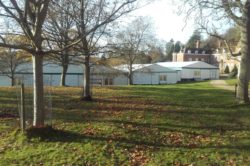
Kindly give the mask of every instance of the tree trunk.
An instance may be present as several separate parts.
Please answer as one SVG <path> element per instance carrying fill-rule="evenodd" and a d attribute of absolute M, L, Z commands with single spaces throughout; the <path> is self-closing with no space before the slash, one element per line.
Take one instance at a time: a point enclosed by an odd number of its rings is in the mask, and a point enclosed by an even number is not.
<path fill-rule="evenodd" d="M 10 76 L 10 79 L 11 79 L 11 86 L 13 87 L 15 85 L 15 72 L 12 70 L 12 68 L 11 68 L 11 76 Z M 11 66 L 12 67 L 12 66 Z"/>
<path fill-rule="evenodd" d="M 13 76 L 11 76 L 11 86 L 13 87 L 15 84 L 15 77 Z"/>
<path fill-rule="evenodd" d="M 133 77 L 132 73 L 129 73 L 128 77 L 129 75 L 129 85 L 133 85 Z"/>
<path fill-rule="evenodd" d="M 44 109 L 44 99 L 43 80 L 43 55 L 42 55 L 37 54 L 32 56 L 33 68 L 33 96 L 34 102 L 33 100 L 34 107 L 33 126 L 36 127 L 44 127 L 45 114 Z"/>
<path fill-rule="evenodd" d="M 245 102 L 245 103 L 249 102 L 248 86 L 250 73 L 250 45 L 247 43 L 250 43 L 250 5 L 247 9 L 248 21 L 246 22 L 244 27 L 241 27 L 241 55 L 240 72 L 238 82 L 237 94 L 237 98 Z"/>
<path fill-rule="evenodd" d="M 66 86 L 66 76 L 68 68 L 68 65 L 62 65 L 62 70 L 61 77 L 60 86 Z"/>
<path fill-rule="evenodd" d="M 129 69 L 128 77 L 129 81 L 129 85 L 133 85 L 133 77 L 132 64 L 130 64 Z"/>
<path fill-rule="evenodd" d="M 84 87 L 82 99 L 83 100 L 91 101 L 92 100 L 90 88 L 90 56 L 86 55 L 85 57 L 84 72 Z"/>

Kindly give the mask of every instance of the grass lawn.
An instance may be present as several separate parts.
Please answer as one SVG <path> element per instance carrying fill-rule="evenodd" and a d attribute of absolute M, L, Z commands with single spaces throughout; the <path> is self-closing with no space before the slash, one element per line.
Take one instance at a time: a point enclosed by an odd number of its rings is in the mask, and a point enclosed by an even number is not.
<path fill-rule="evenodd" d="M 235 86 L 236 83 L 237 85 L 237 79 L 225 79 L 225 80 L 229 85 L 234 86 Z M 249 83 L 249 88 L 250 86 L 250 81 Z"/>
<path fill-rule="evenodd" d="M 234 86 L 235 86 L 236 83 L 237 85 L 237 79 L 227 79 L 225 80 L 229 85 Z"/>
<path fill-rule="evenodd" d="M 10 118 L 0 118 L 0 165 L 67 165 L 150 165 L 163 166 L 168 165 L 183 166 L 194 165 L 201 166 L 205 165 L 222 166 L 227 165 L 232 166 L 236 165 L 245 166 L 250 165 L 250 105 L 239 105 L 233 98 L 234 92 L 217 89 L 213 87 L 208 82 L 190 83 L 172 85 L 146 86 L 100 87 L 93 88 L 94 102 L 84 102 L 79 100 L 80 88 L 53 88 L 53 127 L 45 130 L 29 130 L 24 136 L 17 128 L 17 120 Z M 15 90 L 10 88 L 0 88 L 0 111 L 6 111 L 15 109 Z"/>

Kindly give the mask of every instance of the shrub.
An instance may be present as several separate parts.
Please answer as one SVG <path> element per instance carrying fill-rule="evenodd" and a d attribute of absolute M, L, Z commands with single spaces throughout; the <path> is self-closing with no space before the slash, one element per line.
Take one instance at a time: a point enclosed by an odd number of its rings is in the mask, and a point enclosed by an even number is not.
<path fill-rule="evenodd" d="M 224 72 L 225 74 L 229 74 L 230 71 L 229 70 L 228 64 L 225 68 Z"/>

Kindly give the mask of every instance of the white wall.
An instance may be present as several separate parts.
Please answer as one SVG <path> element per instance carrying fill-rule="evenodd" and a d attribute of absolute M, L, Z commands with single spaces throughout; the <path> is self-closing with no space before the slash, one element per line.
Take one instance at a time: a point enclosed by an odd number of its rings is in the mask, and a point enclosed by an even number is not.
<path fill-rule="evenodd" d="M 0 86 L 11 86 L 11 81 L 9 77 L 5 76 L 0 76 Z"/>
<path fill-rule="evenodd" d="M 193 79 L 194 78 L 193 75 L 193 69 L 182 69 L 181 74 L 181 79 Z"/>
<path fill-rule="evenodd" d="M 83 74 L 78 74 L 80 75 L 67 75 L 66 78 L 66 85 L 71 86 L 83 86 Z M 58 79 L 60 79 L 61 76 L 60 75 Z M 58 83 L 57 85 L 59 85 Z"/>
<path fill-rule="evenodd" d="M 219 69 L 186 69 L 184 68 L 181 72 L 181 79 L 191 79 L 200 80 L 215 79 L 219 79 Z M 200 72 L 200 76 L 195 76 L 194 73 L 195 71 Z"/>
<path fill-rule="evenodd" d="M 53 75 L 44 74 L 43 77 L 44 81 L 44 85 L 47 86 L 59 86 L 60 84 L 60 79 L 61 75 L 59 74 L 51 74 Z M 82 86 L 83 84 L 83 79 L 82 81 L 83 76 L 81 75 L 67 75 L 66 78 L 66 85 L 71 86 Z M 31 74 L 17 74 L 16 77 L 17 80 L 21 80 L 25 85 L 26 86 L 33 86 L 33 75 Z M 6 76 L 0 76 L 0 86 L 11 86 L 11 80 Z"/>
<path fill-rule="evenodd" d="M 176 79 L 178 82 L 181 81 L 182 72 L 181 71 L 177 71 Z"/>
<path fill-rule="evenodd" d="M 167 72 L 157 73 L 148 73 L 138 72 L 134 72 L 133 79 L 133 84 L 151 85 L 166 84 L 172 84 L 177 83 L 178 79 L 179 79 L 178 75 L 179 74 L 175 72 L 165 73 Z M 159 78 L 160 76 L 161 75 L 166 75 L 167 80 L 165 81 L 160 82 Z"/>
<path fill-rule="evenodd" d="M 126 76 L 123 74 L 115 74 L 111 75 L 113 74 L 103 75 L 99 74 L 97 75 L 92 75 L 91 78 L 93 79 L 100 80 L 102 83 L 102 85 L 105 85 L 105 79 L 108 78 L 113 80 L 113 85 L 128 85 L 128 80 L 127 76 Z"/>
<path fill-rule="evenodd" d="M 153 81 L 152 77 L 152 74 L 150 73 L 136 72 L 134 72 L 133 77 L 133 84 L 152 84 L 152 79 Z"/>
<path fill-rule="evenodd" d="M 167 73 L 167 83 L 170 84 L 174 84 L 178 82 L 180 78 L 179 79 L 178 73 L 179 72 L 175 73 Z"/>
<path fill-rule="evenodd" d="M 119 75 L 120 76 L 116 76 L 114 79 L 114 85 L 128 85 L 128 77 L 124 75 Z"/>
<path fill-rule="evenodd" d="M 213 69 L 215 70 L 210 70 L 210 78 L 213 79 L 219 79 L 219 70 Z"/>

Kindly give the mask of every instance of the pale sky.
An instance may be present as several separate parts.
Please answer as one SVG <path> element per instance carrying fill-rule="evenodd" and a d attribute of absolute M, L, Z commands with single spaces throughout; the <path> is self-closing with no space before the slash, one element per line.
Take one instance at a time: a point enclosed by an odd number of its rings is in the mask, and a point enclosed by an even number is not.
<path fill-rule="evenodd" d="M 191 21 L 185 26 L 184 20 L 184 16 L 180 16 L 176 15 L 177 7 L 172 4 L 171 0 L 157 0 L 151 4 L 136 11 L 133 14 L 137 16 L 150 16 L 152 19 L 154 23 L 155 31 L 159 39 L 164 39 L 162 40 L 168 41 L 172 38 L 176 41 L 181 41 L 183 44 L 187 41 L 194 31 L 193 22 Z"/>

